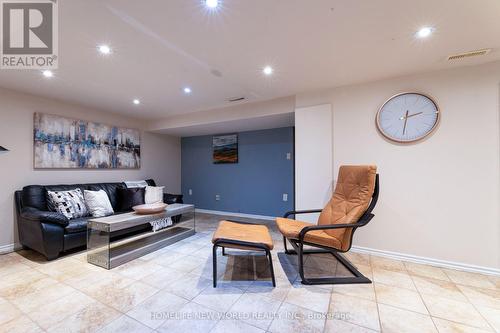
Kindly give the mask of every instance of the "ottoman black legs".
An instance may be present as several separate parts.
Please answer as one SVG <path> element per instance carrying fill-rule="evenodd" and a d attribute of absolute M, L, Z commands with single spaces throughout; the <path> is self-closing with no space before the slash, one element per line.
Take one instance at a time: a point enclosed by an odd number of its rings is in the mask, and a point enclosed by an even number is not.
<path fill-rule="evenodd" d="M 251 250 L 255 249 L 256 250 L 262 250 L 266 252 L 266 257 L 268 260 L 272 279 L 273 287 L 276 287 L 275 277 L 274 272 L 272 260 L 272 256 L 270 251 L 265 245 L 261 244 L 256 244 L 254 243 L 250 244 L 246 242 L 240 242 L 232 240 L 221 240 L 214 242 L 213 249 L 213 287 L 215 288 L 217 284 L 217 248 L 222 246 L 223 255 L 225 255 L 225 247 L 220 244 L 229 245 L 242 246 Z"/>

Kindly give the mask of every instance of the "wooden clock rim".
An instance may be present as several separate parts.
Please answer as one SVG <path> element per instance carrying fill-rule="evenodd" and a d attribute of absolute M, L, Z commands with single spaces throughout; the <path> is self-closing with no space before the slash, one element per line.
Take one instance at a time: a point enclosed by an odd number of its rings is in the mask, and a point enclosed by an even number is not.
<path fill-rule="evenodd" d="M 440 122 L 441 116 L 441 111 L 435 99 L 430 95 L 425 93 L 410 91 L 405 91 L 407 92 L 402 92 L 394 95 L 387 99 L 382 105 L 379 109 L 376 115 L 376 126 L 379 133 L 385 138 L 391 141 L 402 144 L 410 144 L 418 142 L 423 140 L 433 133 L 437 127 Z M 390 101 L 395 98 L 404 95 L 408 94 L 414 94 L 423 96 L 427 98 L 435 105 L 437 112 L 437 117 L 435 122 L 432 128 L 423 136 L 419 138 L 411 140 L 400 140 L 392 137 L 388 135 L 381 129 L 380 120 L 380 114 L 385 105 Z"/>

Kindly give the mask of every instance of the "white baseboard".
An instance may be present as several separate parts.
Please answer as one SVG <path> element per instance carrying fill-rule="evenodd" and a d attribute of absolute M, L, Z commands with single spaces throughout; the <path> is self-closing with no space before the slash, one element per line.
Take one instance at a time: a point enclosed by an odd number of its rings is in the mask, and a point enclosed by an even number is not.
<path fill-rule="evenodd" d="M 15 244 L 11 244 L 0 246 L 0 255 L 10 253 L 18 250 L 22 248 L 21 244 L 17 243 L 13 243 Z"/>
<path fill-rule="evenodd" d="M 430 265 L 439 267 L 465 271 L 469 272 L 500 276 L 500 269 L 493 268 L 474 265 L 461 263 L 418 256 L 413 255 L 394 252 L 363 247 L 357 246 L 352 246 L 351 250 L 354 252 L 367 254 L 384 257 L 411 262 Z"/>
<path fill-rule="evenodd" d="M 446 268 L 465 271 L 469 272 L 500 276 L 500 269 L 480 266 L 449 261 L 418 256 L 414 255 L 395 252 L 375 249 L 357 246 L 352 246 L 351 250 L 354 252 L 367 254 L 405 261 L 412 262 Z M 195 212 L 204 213 L 217 215 L 230 216 L 249 218 L 268 220 L 273 220 L 277 217 L 238 213 L 200 209 L 196 209 Z"/>
<path fill-rule="evenodd" d="M 230 216 L 237 217 L 250 218 L 254 219 L 271 220 L 275 220 L 276 217 L 271 216 L 259 215 L 240 213 L 221 211 L 220 211 L 201 209 L 197 209 L 196 207 L 195 212 L 202 213 L 217 215 Z"/>

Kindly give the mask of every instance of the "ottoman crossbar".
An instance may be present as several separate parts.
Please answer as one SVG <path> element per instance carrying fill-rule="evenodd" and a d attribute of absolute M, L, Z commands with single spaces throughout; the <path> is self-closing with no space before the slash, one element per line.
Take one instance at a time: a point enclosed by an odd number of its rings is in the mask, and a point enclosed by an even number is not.
<path fill-rule="evenodd" d="M 273 240 L 266 226 L 230 221 L 221 221 L 213 236 L 212 242 L 213 244 L 213 287 L 215 288 L 217 284 L 217 248 L 222 247 L 222 254 L 225 255 L 225 248 L 233 248 L 243 250 L 258 250 L 265 251 L 269 263 L 273 286 L 276 286 L 271 253 L 270 251 L 273 249 Z"/>

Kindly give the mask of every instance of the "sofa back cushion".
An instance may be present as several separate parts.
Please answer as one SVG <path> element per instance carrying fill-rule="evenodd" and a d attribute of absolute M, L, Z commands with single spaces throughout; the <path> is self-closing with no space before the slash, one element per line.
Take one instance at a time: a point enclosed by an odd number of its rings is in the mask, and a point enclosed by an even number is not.
<path fill-rule="evenodd" d="M 24 187 L 22 193 L 22 207 L 32 207 L 44 211 L 50 210 L 55 211 L 54 207 L 48 207 L 47 195 L 47 191 L 65 191 L 79 189 L 83 192 L 86 190 L 96 191 L 103 190 L 107 193 L 113 208 L 116 212 L 118 206 L 117 189 L 120 188 L 125 188 L 124 183 L 120 183 L 106 183 L 84 184 L 56 185 L 32 185 Z"/>
<path fill-rule="evenodd" d="M 46 195 L 46 191 L 44 186 L 36 185 L 31 185 L 23 188 L 21 197 L 22 203 L 22 207 L 32 207 L 44 211 L 48 210 L 47 207 Z"/>
<path fill-rule="evenodd" d="M 118 209 L 114 211 L 124 212 L 131 211 L 133 206 L 141 205 L 145 203 L 145 188 L 123 188 L 117 190 L 118 196 Z"/>

